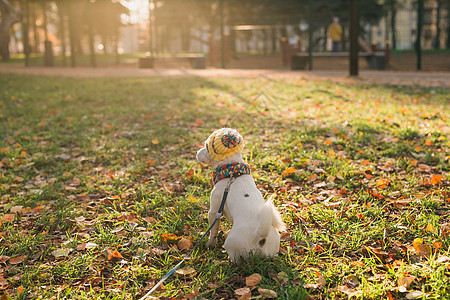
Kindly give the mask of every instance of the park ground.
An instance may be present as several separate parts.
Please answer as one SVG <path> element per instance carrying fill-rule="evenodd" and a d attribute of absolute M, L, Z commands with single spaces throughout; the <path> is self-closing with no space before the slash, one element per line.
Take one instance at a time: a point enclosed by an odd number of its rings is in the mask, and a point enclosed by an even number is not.
<path fill-rule="evenodd" d="M 195 153 L 213 130 L 226 126 L 238 129 L 247 142 L 243 155 L 250 165 L 257 185 L 266 198 L 272 197 L 289 229 L 282 237 L 280 253 L 273 259 L 252 258 L 238 264 L 231 263 L 221 247 L 209 249 L 202 244 L 180 270 L 166 281 L 152 296 L 161 299 L 258 299 L 270 296 L 286 299 L 445 299 L 450 293 L 450 208 L 449 73 L 361 72 L 360 78 L 351 78 L 342 72 L 298 72 L 266 70 L 144 70 L 124 68 L 75 69 L 63 68 L 44 69 L 1 65 L 0 73 L 0 289 L 3 299 L 139 299 L 183 257 L 206 229 L 211 170 L 195 162 Z M 222 245 L 230 225 L 223 221 L 218 243 Z"/>

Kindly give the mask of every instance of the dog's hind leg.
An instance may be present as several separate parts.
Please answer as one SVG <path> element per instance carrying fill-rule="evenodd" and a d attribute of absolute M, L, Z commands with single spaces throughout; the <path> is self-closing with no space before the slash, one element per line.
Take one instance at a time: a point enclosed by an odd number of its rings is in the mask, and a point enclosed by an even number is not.
<path fill-rule="evenodd" d="M 212 247 L 216 245 L 217 243 L 217 237 L 219 229 L 220 220 L 219 218 L 213 227 L 210 232 L 209 239 L 207 243 L 208 248 L 209 247 Z M 211 210 L 208 212 L 209 226 L 211 226 L 215 220 L 217 212 L 217 210 L 213 211 L 211 207 Z"/>

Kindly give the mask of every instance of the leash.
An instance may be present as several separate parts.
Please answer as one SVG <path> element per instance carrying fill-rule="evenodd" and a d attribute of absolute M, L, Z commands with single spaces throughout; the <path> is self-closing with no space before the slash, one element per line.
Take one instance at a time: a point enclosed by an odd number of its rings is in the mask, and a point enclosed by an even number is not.
<path fill-rule="evenodd" d="M 221 217 L 222 216 L 224 207 L 228 194 L 231 185 L 234 181 L 240 174 L 233 174 L 228 182 L 223 194 L 221 203 L 218 211 L 216 214 L 214 222 L 211 225 L 196 244 L 175 267 L 170 270 L 149 292 L 138 300 L 144 300 L 149 296 L 165 281 L 186 261 L 197 247 L 205 236 L 209 233 L 214 226 Z"/>

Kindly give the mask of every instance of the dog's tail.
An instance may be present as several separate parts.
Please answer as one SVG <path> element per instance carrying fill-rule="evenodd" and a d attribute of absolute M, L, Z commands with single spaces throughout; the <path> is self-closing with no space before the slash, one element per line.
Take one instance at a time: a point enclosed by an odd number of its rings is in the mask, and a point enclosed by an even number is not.
<path fill-rule="evenodd" d="M 259 238 L 263 238 L 267 237 L 272 226 L 279 231 L 285 231 L 286 227 L 278 211 L 274 206 L 271 199 L 264 204 L 260 211 L 260 218 L 261 222 L 257 228 L 256 234 Z"/>

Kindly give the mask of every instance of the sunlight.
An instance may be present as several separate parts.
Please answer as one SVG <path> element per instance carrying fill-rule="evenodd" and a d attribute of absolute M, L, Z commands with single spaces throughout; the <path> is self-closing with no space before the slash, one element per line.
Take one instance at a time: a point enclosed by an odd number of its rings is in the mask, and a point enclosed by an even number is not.
<path fill-rule="evenodd" d="M 148 0 L 121 0 L 120 3 L 129 9 L 129 15 L 124 17 L 128 24 L 129 23 L 134 24 L 138 23 L 142 23 L 148 20 Z"/>

